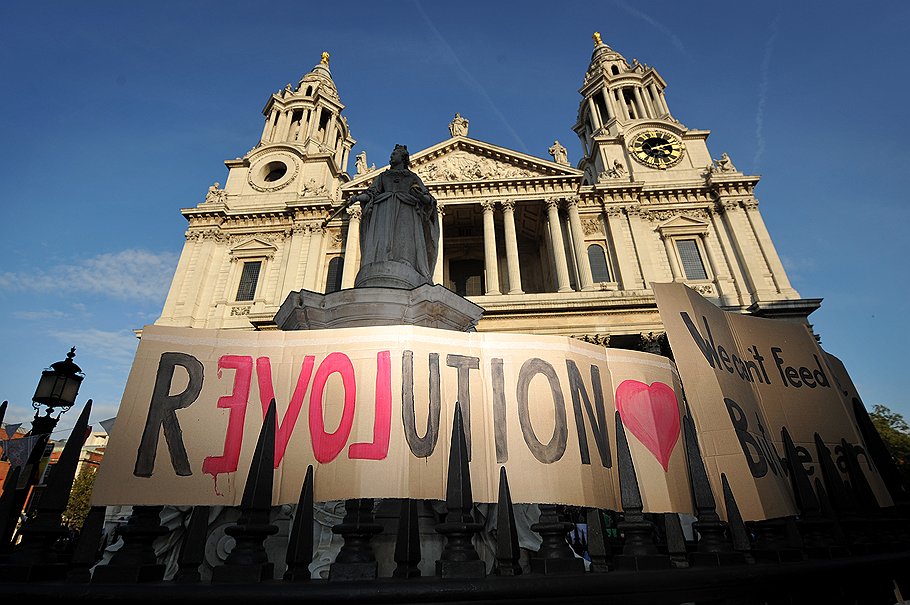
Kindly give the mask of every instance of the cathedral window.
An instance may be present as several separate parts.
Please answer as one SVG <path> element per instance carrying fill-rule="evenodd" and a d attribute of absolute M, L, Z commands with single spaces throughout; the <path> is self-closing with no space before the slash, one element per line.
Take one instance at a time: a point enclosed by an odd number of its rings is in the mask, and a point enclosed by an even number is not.
<path fill-rule="evenodd" d="M 243 266 L 236 296 L 236 301 L 252 301 L 255 296 L 259 276 L 262 264 L 262 261 L 248 261 L 243 263 Z"/>
<path fill-rule="evenodd" d="M 264 181 L 269 182 L 274 182 L 280 180 L 287 172 L 287 166 L 282 162 L 276 161 L 268 164 L 265 168 L 264 173 L 265 171 Z"/>
<path fill-rule="evenodd" d="M 594 283 L 609 282 L 611 281 L 604 248 L 598 244 L 593 244 L 587 247 L 587 252 L 592 274 L 592 279 Z"/>
<path fill-rule="evenodd" d="M 696 280 L 703 280 L 708 279 L 708 277 L 699 248 L 697 240 L 693 239 L 677 239 L 676 244 L 683 270 L 687 279 Z"/>
<path fill-rule="evenodd" d="M 325 294 L 341 290 L 342 279 L 343 259 L 342 257 L 334 257 L 329 261 L 326 273 Z"/>

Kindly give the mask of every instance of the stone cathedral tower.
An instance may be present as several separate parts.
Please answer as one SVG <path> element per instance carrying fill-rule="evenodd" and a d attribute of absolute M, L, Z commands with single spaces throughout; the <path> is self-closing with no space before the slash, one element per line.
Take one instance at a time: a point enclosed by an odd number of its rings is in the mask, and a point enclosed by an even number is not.
<path fill-rule="evenodd" d="M 713 160 L 706 143 L 710 131 L 688 128 L 672 115 L 664 93 L 667 85 L 654 68 L 624 58 L 595 35 L 591 62 L 584 76 L 575 130 L 585 152 L 574 168 L 558 140 L 549 148 L 550 158 L 532 156 L 468 136 L 468 120 L 456 114 L 445 139 L 424 150 L 411 150 L 411 164 L 438 201 L 441 229 L 434 281 L 474 302 L 485 310 L 476 330 L 568 335 L 609 346 L 661 351 L 663 331 L 650 283 L 675 281 L 685 283 L 726 310 L 804 322 L 822 301 L 801 298 L 790 284 L 752 193 L 760 177 L 742 174 L 725 153 Z M 359 207 L 344 205 L 355 194 L 363 191 L 383 168 L 369 167 L 361 153 L 353 177 L 346 170 L 354 144 L 328 64 L 327 52 L 320 63 L 297 83 L 271 95 L 263 110 L 265 121 L 261 141 L 242 157 L 226 162 L 229 172 L 225 187 L 213 186 L 202 204 L 181 211 L 189 222 L 185 245 L 158 325 L 235 329 L 275 329 L 274 316 L 290 292 L 300 289 L 323 293 L 351 287 L 359 265 Z"/>

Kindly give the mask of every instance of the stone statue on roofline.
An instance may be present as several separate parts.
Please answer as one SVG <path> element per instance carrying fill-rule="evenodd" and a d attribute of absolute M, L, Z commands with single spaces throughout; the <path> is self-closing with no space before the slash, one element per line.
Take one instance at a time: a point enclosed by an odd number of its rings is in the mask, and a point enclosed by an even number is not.
<path fill-rule="evenodd" d="M 725 151 L 720 158 L 721 159 L 713 160 L 713 164 L 716 171 L 723 172 L 735 172 L 736 169 L 731 160 L 728 154 Z"/>
<path fill-rule="evenodd" d="M 552 146 L 548 150 L 556 163 L 563 165 L 570 165 L 567 155 L 567 149 L 556 140 Z"/>
<path fill-rule="evenodd" d="M 468 131 L 469 121 L 461 116 L 460 113 L 456 113 L 454 119 L 449 125 L 449 129 L 451 137 L 460 136 L 467 136 Z"/>

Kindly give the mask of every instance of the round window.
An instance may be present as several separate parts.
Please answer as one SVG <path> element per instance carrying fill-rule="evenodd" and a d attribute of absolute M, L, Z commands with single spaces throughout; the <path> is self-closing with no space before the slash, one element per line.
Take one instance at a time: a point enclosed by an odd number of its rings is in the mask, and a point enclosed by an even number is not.
<path fill-rule="evenodd" d="M 284 188 L 293 182 L 299 171 L 299 164 L 296 158 L 288 154 L 282 153 L 271 153 L 266 157 L 261 158 L 252 162 L 247 177 L 249 183 L 254 190 L 265 192 L 277 191 Z"/>
<path fill-rule="evenodd" d="M 269 183 L 277 181 L 284 177 L 287 173 L 287 165 L 279 161 L 269 162 L 263 169 L 262 172 L 264 181 Z"/>

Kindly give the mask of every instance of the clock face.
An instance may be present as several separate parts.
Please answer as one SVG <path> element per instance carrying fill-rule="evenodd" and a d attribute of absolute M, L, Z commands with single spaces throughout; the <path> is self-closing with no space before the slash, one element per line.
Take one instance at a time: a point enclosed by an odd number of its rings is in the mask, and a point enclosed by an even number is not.
<path fill-rule="evenodd" d="M 630 150 L 633 157 L 642 164 L 652 168 L 665 169 L 676 164 L 682 159 L 684 152 L 684 144 L 680 139 L 671 133 L 655 130 L 647 130 L 636 135 L 631 141 Z"/>

